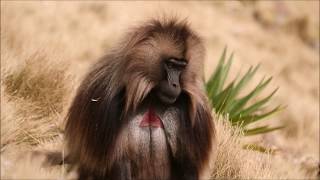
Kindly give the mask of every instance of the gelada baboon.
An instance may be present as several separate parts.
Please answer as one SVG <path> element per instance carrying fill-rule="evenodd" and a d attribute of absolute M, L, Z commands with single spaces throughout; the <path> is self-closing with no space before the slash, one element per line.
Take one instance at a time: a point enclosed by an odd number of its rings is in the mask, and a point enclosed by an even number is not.
<path fill-rule="evenodd" d="M 66 133 L 67 147 L 69 151 L 69 157 L 76 166 L 78 170 L 79 179 L 144 179 L 148 180 L 159 179 L 199 179 L 208 165 L 211 152 L 214 145 L 215 131 L 210 108 L 208 104 L 204 90 L 203 73 L 204 48 L 200 39 L 189 27 L 185 21 L 170 20 L 151 20 L 133 29 L 125 37 L 112 51 L 100 59 L 93 67 L 82 82 L 72 103 L 67 116 Z"/>

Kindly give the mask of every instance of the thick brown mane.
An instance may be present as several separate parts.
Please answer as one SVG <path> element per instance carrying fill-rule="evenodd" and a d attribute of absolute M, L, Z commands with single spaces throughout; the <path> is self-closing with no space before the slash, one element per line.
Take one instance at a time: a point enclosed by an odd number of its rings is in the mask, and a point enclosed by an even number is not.
<path fill-rule="evenodd" d="M 103 57 L 90 71 L 82 82 L 72 103 L 67 117 L 66 132 L 67 144 L 72 160 L 81 168 L 104 177 L 113 169 L 116 161 L 126 152 L 125 148 L 116 148 L 120 131 L 128 119 L 128 115 L 134 113 L 139 106 L 157 84 L 162 74 L 160 63 L 163 58 L 172 55 L 185 59 L 188 63 L 185 73 L 181 77 L 182 94 L 178 100 L 178 107 L 181 113 L 181 122 L 178 138 L 178 147 L 179 155 L 173 166 L 177 172 L 186 171 L 199 175 L 208 161 L 214 136 L 214 126 L 208 104 L 203 89 L 203 59 L 204 49 L 200 39 L 189 27 L 185 21 L 167 20 L 162 21 L 152 20 L 143 25 L 133 29 L 116 48 L 116 50 Z"/>

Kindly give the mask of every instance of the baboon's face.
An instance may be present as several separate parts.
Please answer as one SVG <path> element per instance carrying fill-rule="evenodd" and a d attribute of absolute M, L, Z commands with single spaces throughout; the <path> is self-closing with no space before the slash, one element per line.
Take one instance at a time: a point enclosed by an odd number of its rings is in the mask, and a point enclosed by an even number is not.
<path fill-rule="evenodd" d="M 149 64 L 152 68 L 148 68 L 153 72 L 150 72 L 150 78 L 155 84 L 153 91 L 160 101 L 166 104 L 170 104 L 174 103 L 182 92 L 182 82 L 181 75 L 185 72 L 188 63 L 186 59 L 184 58 L 183 53 L 185 47 L 184 43 L 180 42 L 176 42 L 171 39 L 164 34 L 155 35 L 150 41 L 151 48 L 147 49 L 150 51 L 145 52 L 149 57 Z"/>
<path fill-rule="evenodd" d="M 159 82 L 155 89 L 157 97 L 164 103 L 169 104 L 174 103 L 179 96 L 181 92 L 181 85 L 180 81 L 181 79 L 180 77 L 187 65 L 187 63 L 185 60 L 172 58 L 168 58 L 163 60 L 160 68 L 161 68 L 163 72 L 162 74 L 162 78 Z"/>
<path fill-rule="evenodd" d="M 166 104 L 171 104 L 175 102 L 181 93 L 183 88 L 182 83 L 182 75 L 187 71 L 188 61 L 184 56 L 185 46 L 185 42 L 181 42 L 175 41 L 168 34 L 162 33 L 155 33 L 150 37 L 142 43 L 134 50 L 130 60 L 129 68 L 132 69 L 127 71 L 132 75 L 135 71 L 144 80 L 152 83 L 153 87 L 152 91 L 157 98 L 162 102 Z"/>
<path fill-rule="evenodd" d="M 158 97 L 160 101 L 166 104 L 170 104 L 174 103 L 182 92 L 187 92 L 192 91 L 192 87 L 201 85 L 202 71 L 204 49 L 198 38 L 192 35 L 183 28 L 174 28 L 170 26 L 170 27 L 161 28 L 151 32 L 146 33 L 145 37 L 139 39 L 133 48 L 131 48 L 128 59 L 129 59 L 126 72 L 130 72 L 128 74 L 130 81 L 126 82 L 128 86 L 133 87 L 138 86 L 137 81 L 131 79 L 139 79 L 140 82 L 143 82 L 141 87 L 149 85 L 153 91 L 147 91 L 153 93 Z M 146 91 L 142 91 L 139 95 L 144 93 Z"/>

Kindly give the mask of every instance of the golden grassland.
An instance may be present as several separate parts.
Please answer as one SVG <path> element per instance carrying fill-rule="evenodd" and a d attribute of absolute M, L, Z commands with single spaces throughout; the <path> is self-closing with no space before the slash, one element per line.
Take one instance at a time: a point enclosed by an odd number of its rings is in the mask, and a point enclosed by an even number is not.
<path fill-rule="evenodd" d="M 262 124 L 285 125 L 286 129 L 254 137 L 243 137 L 239 131 L 232 129 L 228 123 L 224 123 L 223 118 L 214 115 L 217 126 L 218 144 L 216 160 L 212 165 L 211 174 L 212 178 L 261 179 L 295 179 L 316 178 L 319 171 L 319 16 L 319 2 L 248 2 L 221 2 L 83 2 L 1 2 L 1 178 L 24 179 L 55 179 L 63 177 L 66 167 L 42 167 L 43 157 L 34 155 L 30 152 L 36 150 L 63 150 L 63 138 L 64 116 L 74 92 L 87 69 L 96 59 L 104 54 L 127 30 L 131 26 L 151 17 L 160 17 L 164 14 L 183 18 L 187 17 L 192 27 L 203 37 L 207 51 L 205 73 L 206 80 L 212 72 L 225 45 L 235 53 L 234 65 L 231 70 L 233 76 L 244 71 L 249 65 L 262 64 L 255 81 L 256 83 L 265 75 L 274 75 L 274 81 L 270 87 L 271 91 L 276 85 L 281 88 L 271 104 L 279 104 L 287 105 L 287 109 Z M 243 144 L 251 142 L 275 149 L 274 155 L 243 149 Z M 68 175 L 72 178 L 74 174 Z"/>

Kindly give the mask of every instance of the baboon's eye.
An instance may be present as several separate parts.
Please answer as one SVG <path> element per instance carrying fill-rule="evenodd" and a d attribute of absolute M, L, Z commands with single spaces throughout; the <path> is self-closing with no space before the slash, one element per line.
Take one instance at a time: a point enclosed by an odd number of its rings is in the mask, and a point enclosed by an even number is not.
<path fill-rule="evenodd" d="M 166 62 L 166 66 L 170 69 L 174 68 L 174 64 L 172 62 L 168 61 Z"/>
<path fill-rule="evenodd" d="M 182 60 L 171 58 L 167 60 L 166 59 L 165 64 L 166 68 L 171 69 L 175 69 L 180 71 L 184 69 L 187 64 L 188 63 L 184 60 Z"/>

